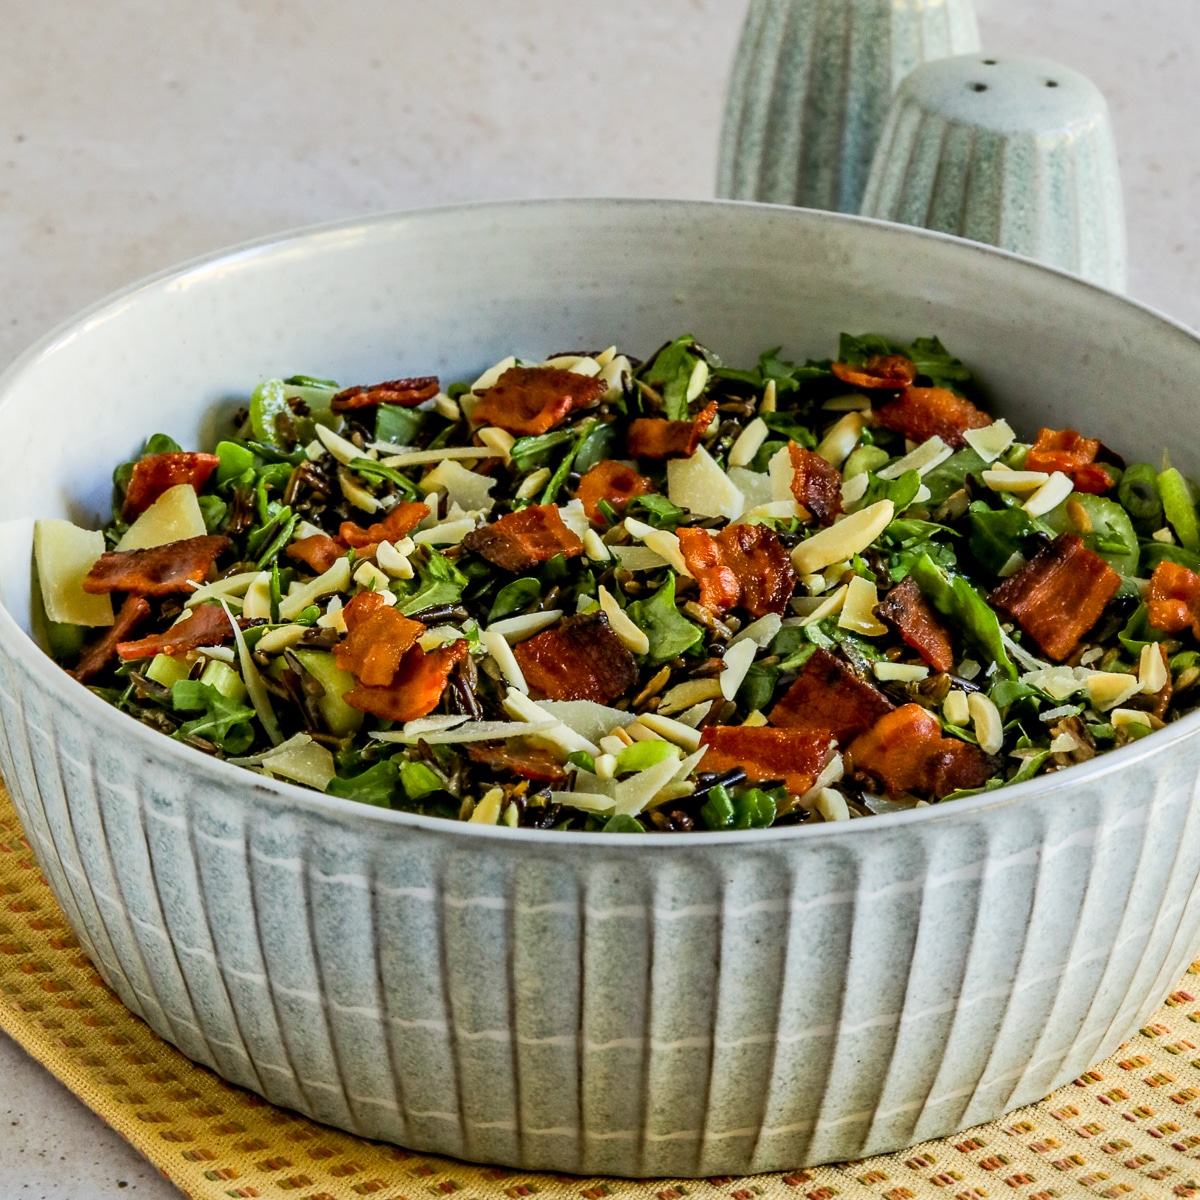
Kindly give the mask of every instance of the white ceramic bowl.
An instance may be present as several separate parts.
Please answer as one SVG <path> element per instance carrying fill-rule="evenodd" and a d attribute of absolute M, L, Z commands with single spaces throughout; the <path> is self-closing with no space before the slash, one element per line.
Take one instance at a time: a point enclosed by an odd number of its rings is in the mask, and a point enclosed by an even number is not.
<path fill-rule="evenodd" d="M 277 1103 L 356 1133 L 477 1160 L 582 1173 L 710 1175 L 783 1168 L 889 1150 L 981 1121 L 1038 1098 L 1115 1049 L 1183 971 L 1197 942 L 1200 820 L 1195 802 L 1200 713 L 1081 768 L 979 798 L 861 822 L 738 833 L 628 837 L 482 828 L 357 806 L 217 763 L 137 724 L 71 681 L 27 638 L 30 522 L 41 514 L 99 522 L 107 511 L 110 470 L 157 429 L 189 446 L 212 438 L 213 412 L 269 375 L 297 370 L 353 382 L 435 371 L 450 379 L 468 376 L 513 349 L 531 355 L 616 342 L 642 354 L 685 329 L 739 363 L 778 343 L 793 355 L 828 355 L 840 330 L 939 335 L 968 362 L 1017 429 L 1070 425 L 1152 461 L 1166 444 L 1183 470 L 1200 475 L 1194 399 L 1200 359 L 1197 337 L 1123 298 L 987 248 L 901 227 L 808 211 L 731 204 L 585 201 L 506 204 L 397 215 L 286 236 L 189 265 L 104 302 L 27 354 L 0 384 L 0 762 L 39 862 L 89 956 L 125 1003 L 189 1056 Z"/>

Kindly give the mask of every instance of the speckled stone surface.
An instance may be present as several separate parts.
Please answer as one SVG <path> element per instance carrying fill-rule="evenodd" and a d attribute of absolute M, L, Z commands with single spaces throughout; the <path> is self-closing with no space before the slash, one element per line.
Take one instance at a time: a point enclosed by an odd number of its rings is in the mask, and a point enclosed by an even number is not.
<path fill-rule="evenodd" d="M 1123 291 L 1126 281 L 1126 232 L 1121 180 L 1107 103 L 1096 85 L 1078 71 L 1046 59 L 987 52 L 947 58 L 922 64 L 901 82 L 876 150 L 861 209 L 864 215 L 930 228 L 998 246 L 1076 273 L 1108 287 Z"/>
<path fill-rule="evenodd" d="M 979 50 L 979 32 L 972 0 L 751 0 L 732 71 L 722 133 L 717 188 L 718 196 L 857 213 L 874 151 L 895 89 L 916 66 L 932 59 Z"/>
<path fill-rule="evenodd" d="M 277 228 L 396 206 L 525 194 L 712 194 L 724 86 L 745 6 L 733 0 L 619 0 L 582 9 L 548 0 L 452 0 L 437 6 L 305 0 L 207 3 L 61 0 L 54 5 L 0 4 L 0 34 L 9 53 L 0 80 L 0 242 L 6 287 L 0 295 L 0 361 L 6 362 L 40 332 L 111 289 L 186 257 Z M 1110 101 L 1125 179 L 1130 241 L 1130 292 L 1195 325 L 1200 325 L 1200 149 L 1200 92 L 1194 76 L 1200 30 L 1175 0 L 977 0 L 984 42 L 990 51 L 1048 56 L 1082 70 L 1098 83 Z M 6 1200 L 178 1200 L 179 1192 L 138 1161 L 124 1142 L 8 1041 L 0 1037 L 0 1178 Z"/>

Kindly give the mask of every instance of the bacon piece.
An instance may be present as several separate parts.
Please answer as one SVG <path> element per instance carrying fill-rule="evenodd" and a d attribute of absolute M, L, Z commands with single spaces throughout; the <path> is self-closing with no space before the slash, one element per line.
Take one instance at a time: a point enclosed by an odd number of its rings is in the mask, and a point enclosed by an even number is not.
<path fill-rule="evenodd" d="M 86 683 L 100 673 L 117 657 L 119 644 L 123 642 L 135 628 L 150 615 L 151 607 L 145 599 L 136 595 L 129 595 L 117 614 L 113 625 L 107 629 L 101 637 L 84 651 L 77 666 L 69 673 L 81 683 Z"/>
<path fill-rule="evenodd" d="M 808 511 L 822 525 L 832 525 L 835 517 L 842 512 L 842 476 L 840 471 L 817 453 L 802 447 L 790 441 L 788 448 L 793 470 L 791 489 L 797 504 Z"/>
<path fill-rule="evenodd" d="M 818 648 L 809 658 L 795 681 L 769 714 L 769 720 L 774 726 L 813 732 L 823 731 L 834 736 L 843 747 L 895 708 L 882 692 L 862 678 L 841 660 L 825 650 Z"/>
<path fill-rule="evenodd" d="M 191 484 L 198 493 L 219 464 L 219 458 L 212 454 L 189 452 L 167 452 L 146 457 L 137 462 L 134 466 L 122 507 L 122 519 L 131 522 L 154 503 L 165 491 L 180 484 Z"/>
<path fill-rule="evenodd" d="M 493 425 L 519 436 L 541 435 L 557 425 L 573 410 L 598 401 L 607 393 L 609 384 L 599 377 L 588 377 L 565 370 L 547 367 L 512 367 L 505 371 L 494 385 L 477 393 L 479 399 L 470 419 L 475 423 Z"/>
<path fill-rule="evenodd" d="M 351 599 L 343 609 L 348 635 L 334 650 L 338 667 L 352 673 L 360 683 L 369 687 L 387 688 L 392 683 L 405 655 L 425 631 L 424 625 L 405 616 L 384 602 L 377 592 L 362 592 Z"/>
<path fill-rule="evenodd" d="M 890 627 L 936 671 L 947 672 L 952 669 L 954 659 L 951 635 L 924 597 L 911 575 L 889 591 L 886 597 L 875 609 L 876 617 Z"/>
<path fill-rule="evenodd" d="M 339 528 L 339 540 L 349 547 L 360 549 L 385 541 L 393 542 L 405 536 L 430 514 L 429 506 L 421 502 L 404 501 L 396 505 L 383 520 L 364 528 L 351 521 L 342 522 Z"/>
<path fill-rule="evenodd" d="M 424 716 L 433 711 L 440 701 L 450 675 L 456 664 L 468 654 L 469 647 L 466 639 L 458 639 L 427 653 L 414 644 L 404 655 L 390 685 L 377 687 L 361 684 L 343 696 L 346 703 L 359 710 L 383 719 L 405 722 Z"/>
<path fill-rule="evenodd" d="M 917 377 L 917 370 L 912 361 L 903 355 L 878 355 L 869 357 L 863 365 L 857 366 L 836 362 L 832 364 L 832 371 L 839 380 L 849 385 L 867 389 L 885 389 L 900 390 L 910 386 Z"/>
<path fill-rule="evenodd" d="M 1076 490 L 1093 494 L 1102 494 L 1113 486 L 1114 481 L 1105 469 L 1094 461 L 1101 448 L 1100 440 L 1083 437 L 1079 432 L 1071 429 L 1057 431 L 1043 427 L 1039 431 L 1037 440 L 1027 453 L 1024 469 L 1051 473 L 1057 471 L 1072 477 Z"/>
<path fill-rule="evenodd" d="M 600 612 L 566 618 L 558 625 L 514 646 L 514 654 L 528 684 L 552 700 L 588 700 L 607 705 L 625 694 L 637 681 L 637 668 L 632 654 L 612 629 L 606 616 Z"/>
<path fill-rule="evenodd" d="M 627 451 L 631 457 L 658 459 L 689 457 L 695 454 L 704 433 L 716 418 L 717 404 L 713 400 L 690 421 L 669 421 L 663 418 L 638 418 L 630 424 L 626 438 Z"/>
<path fill-rule="evenodd" d="M 594 523 L 603 523 L 603 517 L 598 507 L 599 500 L 606 500 L 616 511 L 622 511 L 630 499 L 654 490 L 651 481 L 629 466 L 613 460 L 604 460 L 583 475 L 575 495 L 581 502 L 589 520 Z"/>
<path fill-rule="evenodd" d="M 324 534 L 315 534 L 291 543 L 287 548 L 288 556 L 305 564 L 317 574 L 322 574 L 331 567 L 336 560 L 347 552 L 347 547 L 339 541 Z"/>
<path fill-rule="evenodd" d="M 1195 637 L 1200 638 L 1200 576 L 1183 566 L 1164 560 L 1155 567 L 1145 598 L 1148 611 L 1148 623 L 1154 628 L 1169 633 L 1178 633 L 1190 627 Z"/>
<path fill-rule="evenodd" d="M 473 761 L 486 764 L 497 769 L 510 771 L 525 778 L 541 783 L 562 783 L 566 778 L 566 772 L 548 751 L 536 748 L 514 749 L 503 743 L 479 743 L 467 746 L 468 755 Z"/>
<path fill-rule="evenodd" d="M 136 641 L 120 641 L 116 651 L 123 660 L 135 660 L 153 657 L 158 654 L 177 655 L 205 646 L 220 645 L 232 638 L 233 632 L 229 617 L 221 606 L 205 604 L 197 607 L 183 620 L 161 633 L 153 634 Z"/>
<path fill-rule="evenodd" d="M 339 392 L 331 400 L 331 410 L 336 413 L 375 407 L 385 404 L 412 407 L 436 396 L 440 389 L 439 377 L 435 376 L 404 378 L 368 386 L 353 387 Z"/>
<path fill-rule="evenodd" d="M 918 704 L 907 704 L 881 718 L 872 728 L 855 739 L 847 751 L 855 771 L 864 773 L 883 786 L 889 796 L 894 798 L 906 792 L 943 797 L 957 790 L 981 787 L 993 773 L 993 763 L 978 747 L 952 738 L 943 737 L 938 720 Z"/>
<path fill-rule="evenodd" d="M 534 505 L 503 516 L 498 520 L 473 531 L 463 539 L 462 545 L 503 569 L 514 573 L 523 572 L 560 554 L 569 558 L 583 554 L 583 542 L 564 523 L 555 505 Z"/>
<path fill-rule="evenodd" d="M 218 556 L 231 545 L 230 539 L 223 536 L 207 535 L 144 549 L 106 552 L 100 557 L 83 582 L 84 591 L 94 594 L 121 592 L 152 596 L 192 592 L 192 585 L 204 580 Z"/>
<path fill-rule="evenodd" d="M 764 525 L 739 524 L 725 527 L 714 539 L 703 529 L 681 527 L 677 533 L 685 563 L 700 585 L 700 603 L 711 611 L 720 612 L 740 606 L 756 616 L 784 612 L 795 588 L 796 576 L 789 555 L 774 531 Z"/>
<path fill-rule="evenodd" d="M 993 419 L 969 401 L 946 389 L 908 387 L 902 396 L 892 400 L 875 411 L 875 418 L 878 424 L 901 433 L 914 442 L 921 443 L 937 434 L 951 447 L 959 448 L 965 444 L 964 434 L 968 430 L 985 427 L 993 423 Z"/>
<path fill-rule="evenodd" d="M 1077 534 L 1063 534 L 1044 547 L 1021 570 L 1001 583 L 988 597 L 988 602 L 1013 618 L 1050 659 L 1061 662 L 1073 653 L 1082 637 L 1093 627 L 1120 586 L 1120 576 L 1103 558 L 1085 546 Z"/>
<path fill-rule="evenodd" d="M 737 768 L 745 769 L 748 782 L 757 783 L 782 779 L 790 794 L 804 795 L 815 785 L 818 775 L 828 761 L 836 743 L 829 732 L 784 728 L 715 725 L 701 730 L 701 745 L 709 748 L 702 762 L 703 770 L 721 772 Z"/>

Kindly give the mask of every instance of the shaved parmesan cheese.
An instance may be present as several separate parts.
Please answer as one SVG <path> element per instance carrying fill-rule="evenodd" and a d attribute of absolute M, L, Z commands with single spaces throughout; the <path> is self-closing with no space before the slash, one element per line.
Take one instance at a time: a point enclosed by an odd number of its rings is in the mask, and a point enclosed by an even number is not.
<path fill-rule="evenodd" d="M 594 756 L 600 753 L 599 747 L 589 739 L 577 733 L 561 720 L 553 719 L 546 721 L 546 710 L 516 689 L 510 687 L 503 702 L 504 709 L 517 720 L 529 723 L 525 730 L 535 730 L 539 739 L 555 745 L 567 754 L 582 750 Z"/>
<path fill-rule="evenodd" d="M 923 475 L 951 456 L 952 450 L 940 436 L 934 435 L 918 446 L 915 450 L 893 463 L 881 469 L 877 473 L 880 478 L 890 480 L 898 479 L 910 470 L 917 470 L 919 474 Z"/>
<path fill-rule="evenodd" d="M 691 457 L 668 460 L 667 465 L 668 497 L 672 503 L 688 509 L 697 516 L 735 518 L 745 509 L 745 498 L 725 472 L 717 464 L 702 445 Z"/>
<path fill-rule="evenodd" d="M 1121 705 L 1140 690 L 1140 684 L 1136 676 L 1124 673 L 1106 672 L 1090 672 L 1085 681 L 1085 689 L 1090 702 L 1098 711 L 1103 712 Z"/>
<path fill-rule="evenodd" d="M 267 633 L 260 637 L 255 648 L 262 653 L 269 655 L 278 653 L 298 643 L 308 631 L 308 626 L 291 624 L 282 626 Z"/>
<path fill-rule="evenodd" d="M 599 815 L 603 815 L 613 812 L 614 802 L 612 798 L 598 793 L 575 791 L 553 791 L 549 792 L 551 802 Z"/>
<path fill-rule="evenodd" d="M 191 608 L 204 601 L 220 597 L 239 597 L 244 595 L 254 581 L 258 578 L 260 573 L 255 571 L 237 573 L 201 587 L 190 596 L 186 602 L 185 607 Z"/>
<path fill-rule="evenodd" d="M 817 622 L 840 612 L 845 602 L 848 591 L 848 585 L 842 585 L 818 605 L 801 620 L 800 625 L 806 626 Z"/>
<path fill-rule="evenodd" d="M 784 446 L 771 457 L 768 468 L 772 501 L 781 501 L 794 498 L 792 487 L 795 469 L 792 463 L 788 446 Z"/>
<path fill-rule="evenodd" d="M 446 493 L 452 504 L 456 503 L 465 511 L 478 511 L 485 515 L 490 514 L 496 502 L 489 496 L 496 483 L 495 479 L 480 475 L 466 469 L 452 459 L 444 461 L 423 480 L 425 491 L 435 490 Z"/>
<path fill-rule="evenodd" d="M 339 466 L 338 473 L 339 486 L 346 500 L 355 507 L 369 514 L 375 514 L 380 508 L 380 502 L 358 482 L 349 471 Z"/>
<path fill-rule="evenodd" d="M 516 356 L 508 356 L 481 374 L 472 386 L 471 391 L 476 392 L 483 391 L 495 385 L 503 373 L 516 365 Z"/>
<path fill-rule="evenodd" d="M 256 713 L 268 737 L 274 745 L 279 746 L 284 740 L 272 707 L 269 694 L 237 621 L 233 618 L 225 601 L 221 599 L 221 604 L 231 625 L 243 680 Z"/>
<path fill-rule="evenodd" d="M 545 700 L 536 702 L 536 708 L 563 723 L 583 738 L 596 743 L 613 729 L 623 728 L 638 719 L 637 715 L 586 700 L 566 701 L 554 701 Z"/>
<path fill-rule="evenodd" d="M 730 467 L 748 467 L 769 435 L 768 427 L 761 417 L 756 417 L 743 430 L 733 444 L 729 452 L 727 462 Z"/>
<path fill-rule="evenodd" d="M 34 552 L 44 608 L 50 621 L 92 627 L 111 626 L 115 620 L 110 594 L 88 594 L 83 589 L 83 581 L 106 549 L 103 532 L 85 530 L 65 520 L 41 519 L 34 523 Z"/>
<path fill-rule="evenodd" d="M 1169 672 L 1158 644 L 1150 643 L 1143 647 L 1140 656 L 1138 674 L 1141 691 L 1146 694 L 1157 694 L 1169 683 Z"/>
<path fill-rule="evenodd" d="M 573 498 L 569 503 L 558 508 L 559 516 L 568 529 L 581 539 L 591 528 L 590 523 L 581 500 Z"/>
<path fill-rule="evenodd" d="M 485 446 L 495 451 L 505 459 L 506 463 L 510 458 L 510 451 L 516 440 L 512 434 L 505 430 L 498 427 L 490 426 L 478 430 L 478 436 Z"/>
<path fill-rule="evenodd" d="M 646 547 L 670 565 L 677 573 L 691 578 L 691 573 L 687 566 L 682 553 L 678 537 L 670 531 L 656 529 L 633 518 L 626 518 L 624 524 L 630 535 L 642 541 Z"/>
<path fill-rule="evenodd" d="M 662 787 L 673 781 L 679 769 L 680 763 L 676 757 L 669 757 L 649 768 L 634 774 L 617 784 L 614 790 L 614 813 L 634 816 L 645 809 Z"/>
<path fill-rule="evenodd" d="M 264 770 L 273 775 L 307 785 L 323 792 L 336 774 L 333 757 L 329 749 L 310 739 L 302 745 L 283 747 L 264 757 L 261 764 Z"/>
<path fill-rule="evenodd" d="M 279 614 L 282 620 L 289 621 L 293 620 L 306 608 L 319 598 L 332 593 L 344 592 L 349 589 L 351 572 L 348 558 L 338 558 L 328 570 L 316 578 L 292 591 L 282 601 L 279 608 Z"/>
<path fill-rule="evenodd" d="M 428 450 L 415 450 L 392 455 L 381 460 L 381 465 L 394 468 L 400 468 L 449 461 L 475 461 L 492 458 L 507 458 L 506 450 L 490 445 L 482 447 L 446 447 Z M 494 432 L 490 429 L 482 432 Z M 505 431 L 496 430 L 499 434 Z"/>
<path fill-rule="evenodd" d="M 967 443 L 984 461 L 989 463 L 1000 457 L 1013 443 L 1015 436 L 1013 431 L 1006 421 L 1002 419 L 982 428 L 966 430 L 963 435 Z"/>
<path fill-rule="evenodd" d="M 1121 708 L 1111 711 L 1110 718 L 1114 728 L 1121 730 L 1129 730 L 1135 727 L 1153 728 L 1149 713 L 1144 711 Z"/>
<path fill-rule="evenodd" d="M 733 700 L 745 678 L 759 648 L 753 641 L 747 640 L 727 648 L 724 657 L 724 669 L 717 678 L 723 695 L 726 700 Z"/>
<path fill-rule="evenodd" d="M 245 593 L 242 608 L 242 616 L 248 619 L 263 619 L 268 621 L 271 617 L 270 572 L 263 571 L 258 574 Z"/>
<path fill-rule="evenodd" d="M 450 715 L 439 715 L 416 718 L 402 726 L 405 732 L 414 736 L 421 736 L 427 732 L 438 732 L 453 728 L 465 722 L 470 718 L 465 714 Z"/>
<path fill-rule="evenodd" d="M 609 390 L 602 399 L 610 402 L 620 398 L 624 390 L 624 384 L 632 372 L 631 362 L 625 355 L 616 355 L 607 362 L 603 363 L 600 378 L 609 384 Z"/>
<path fill-rule="evenodd" d="M 730 479 L 743 495 L 747 507 L 754 507 L 772 502 L 776 498 L 773 491 L 771 476 L 767 473 L 762 473 L 739 467 L 731 467 L 727 473 Z"/>
<path fill-rule="evenodd" d="M 682 724 L 698 729 L 699 724 L 708 714 L 711 710 L 713 703 L 711 699 L 696 704 L 679 713 L 676 719 Z M 757 723 L 766 724 L 765 718 Z M 659 712 L 661 713 L 661 706 Z"/>
<path fill-rule="evenodd" d="M 205 535 L 207 531 L 195 489 L 191 484 L 183 483 L 169 488 L 135 520 L 115 546 L 120 551 L 150 548 Z"/>
<path fill-rule="evenodd" d="M 486 631 L 480 634 L 480 643 L 498 665 L 507 683 L 522 693 L 528 694 L 529 689 L 520 667 L 507 640 L 502 633 L 494 631 Z"/>
<path fill-rule="evenodd" d="M 455 728 L 415 733 L 410 733 L 407 726 L 399 730 L 371 733 L 371 737 L 375 740 L 405 744 L 416 744 L 420 739 L 430 744 L 462 744 L 480 741 L 499 740 L 514 736 L 523 736 L 551 729 L 555 722 L 547 720 L 537 724 L 520 721 L 493 721 L 469 721 Z"/>
<path fill-rule="evenodd" d="M 740 517 L 736 518 L 733 524 L 751 524 L 765 520 L 777 519 L 778 520 L 806 519 L 810 516 L 807 511 L 797 504 L 794 498 L 774 501 L 746 509 Z"/>
<path fill-rule="evenodd" d="M 417 643 L 424 652 L 429 653 L 441 646 L 459 640 L 464 640 L 463 633 L 459 628 L 448 624 L 433 626 L 418 638 Z"/>
<path fill-rule="evenodd" d="M 841 493 L 843 504 L 847 505 L 855 503 L 865 495 L 869 485 L 869 474 L 864 471 L 844 481 L 842 486 Z"/>
<path fill-rule="evenodd" d="M 810 574 L 857 554 L 869 547 L 893 519 L 895 506 L 891 500 L 883 499 L 821 531 L 798 544 L 792 552 L 792 562 L 800 575 Z"/>
<path fill-rule="evenodd" d="M 661 737 L 676 744 L 689 751 L 698 750 L 700 743 L 700 735 L 698 731 L 680 722 L 656 713 L 644 713 L 638 718 L 638 722 Z"/>
<path fill-rule="evenodd" d="M 876 584 L 858 575 L 854 575 L 848 584 L 848 589 L 838 621 L 838 626 L 868 636 L 881 636 L 887 633 L 887 628 L 874 616 L 874 609 L 878 602 Z"/>

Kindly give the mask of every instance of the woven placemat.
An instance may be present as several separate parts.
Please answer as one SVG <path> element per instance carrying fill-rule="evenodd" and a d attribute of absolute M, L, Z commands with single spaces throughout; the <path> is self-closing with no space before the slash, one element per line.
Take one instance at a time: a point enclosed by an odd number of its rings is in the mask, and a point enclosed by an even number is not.
<path fill-rule="evenodd" d="M 1042 1102 L 957 1136 L 862 1162 L 735 1179 L 629 1181 L 521 1172 L 472 1165 L 359 1139 L 282 1110 L 193 1064 L 130 1013 L 100 979 L 72 934 L 37 866 L 6 792 L 0 786 L 0 1026 L 193 1200 L 264 1197 L 292 1200 L 414 1200 L 425 1195 L 517 1200 L 537 1193 L 549 1200 L 654 1200 L 834 1199 L 1045 1200 L 1089 1196 L 1126 1200 L 1200 1195 L 1200 961 L 1158 1013 L 1119 1053 Z"/>

